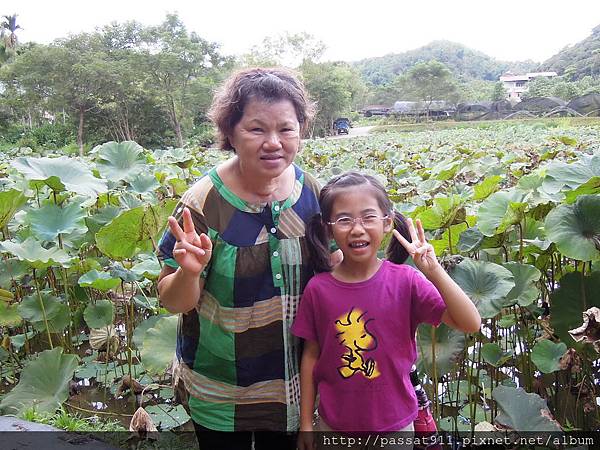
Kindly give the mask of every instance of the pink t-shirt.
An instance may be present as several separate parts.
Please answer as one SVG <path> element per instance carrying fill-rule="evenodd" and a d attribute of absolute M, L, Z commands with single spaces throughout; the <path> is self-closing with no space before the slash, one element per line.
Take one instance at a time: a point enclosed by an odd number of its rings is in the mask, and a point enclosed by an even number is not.
<path fill-rule="evenodd" d="M 417 402 L 414 389 L 409 378 L 410 369 L 417 356 L 415 337 L 417 326 L 423 322 L 438 326 L 446 306 L 437 289 L 419 272 L 412 267 L 384 261 L 377 273 L 368 280 L 357 283 L 348 283 L 337 280 L 329 273 L 321 273 L 313 277 L 305 288 L 296 318 L 291 330 L 298 337 L 318 342 L 321 352 L 313 373 L 319 394 L 319 415 L 333 430 L 349 432 L 356 431 L 383 432 L 400 430 L 412 422 L 417 416 Z"/>

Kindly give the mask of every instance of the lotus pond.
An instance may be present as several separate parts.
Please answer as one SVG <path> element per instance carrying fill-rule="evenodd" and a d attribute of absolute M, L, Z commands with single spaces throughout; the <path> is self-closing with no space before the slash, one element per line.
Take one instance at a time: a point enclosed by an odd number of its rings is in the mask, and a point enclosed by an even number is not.
<path fill-rule="evenodd" d="M 445 327 L 421 327 L 418 332 L 419 370 L 433 401 L 434 413 L 442 429 L 467 431 L 491 426 L 521 430 L 595 430 L 600 427 L 599 399 L 600 364 L 599 353 L 600 289 L 600 122 L 575 127 L 565 120 L 502 124 L 481 128 L 410 132 L 388 132 L 351 139 L 306 141 L 297 162 L 323 181 L 344 170 L 357 169 L 376 175 L 385 183 L 397 208 L 409 217 L 420 218 L 445 268 L 475 303 L 484 321 L 481 332 L 468 336 Z M 187 186 L 228 155 L 210 148 L 147 150 L 133 142 L 107 143 L 97 147 L 83 158 L 15 149 L 0 156 L 0 414 L 22 416 L 53 414 L 58 410 L 119 420 L 126 428 L 138 406 L 142 405 L 160 430 L 181 427 L 189 418 L 172 386 L 177 319 L 158 305 L 156 284 L 161 266 L 154 253 L 168 215 Z"/>

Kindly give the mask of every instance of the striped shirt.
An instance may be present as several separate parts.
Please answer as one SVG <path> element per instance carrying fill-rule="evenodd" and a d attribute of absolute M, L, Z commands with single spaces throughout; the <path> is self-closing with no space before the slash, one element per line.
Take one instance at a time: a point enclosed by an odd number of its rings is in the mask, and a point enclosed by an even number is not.
<path fill-rule="evenodd" d="M 302 291 L 313 273 L 305 241 L 305 225 L 313 215 L 319 211 L 318 198 L 319 186 L 313 178 L 294 165 L 296 179 L 292 193 L 285 201 L 266 204 L 253 204 L 240 199 L 227 188 L 214 169 L 196 183 L 184 194 L 176 208 L 174 215 L 180 222 L 184 206 L 189 208 L 197 233 L 207 233 L 213 244 L 212 259 L 203 274 L 205 285 L 195 309 L 180 316 L 177 345 L 177 353 L 183 380 L 190 395 L 189 404 L 193 420 L 206 428 L 221 431 L 249 431 L 253 430 L 296 431 L 299 426 L 299 339 L 290 334 Z M 177 264 L 172 255 L 175 239 L 167 228 L 159 245 L 159 257 L 168 265 L 176 269 Z"/>

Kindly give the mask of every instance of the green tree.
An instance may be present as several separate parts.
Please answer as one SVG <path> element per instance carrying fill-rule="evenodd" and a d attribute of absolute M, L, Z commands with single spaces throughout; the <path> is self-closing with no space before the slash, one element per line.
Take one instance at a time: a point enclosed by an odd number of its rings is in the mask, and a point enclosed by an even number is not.
<path fill-rule="evenodd" d="M 258 45 L 253 46 L 249 54 L 243 55 L 240 62 L 244 66 L 258 66 L 281 65 L 293 68 L 297 67 L 305 61 L 318 62 L 326 49 L 326 45 L 311 34 L 305 32 L 297 33 L 291 33 L 287 32 L 282 34 L 274 36 L 268 36 Z"/>
<path fill-rule="evenodd" d="M 456 101 L 458 91 L 456 81 L 448 68 L 443 64 L 434 60 L 428 62 L 416 64 L 406 73 L 406 82 L 409 88 L 418 100 L 422 101 L 429 117 L 429 112 L 432 102 L 437 100 Z"/>
<path fill-rule="evenodd" d="M 0 22 L 1 33 L 5 43 L 6 48 L 11 49 L 15 49 L 17 45 L 17 39 L 16 32 L 18 29 L 22 29 L 22 27 L 16 23 L 17 13 L 12 15 L 3 15 L 3 22 Z M 8 34 L 5 33 L 8 32 Z"/>
<path fill-rule="evenodd" d="M 498 101 L 507 99 L 507 92 L 505 88 L 503 82 L 499 81 L 494 84 L 494 88 L 491 95 L 491 100 L 494 101 Z"/>

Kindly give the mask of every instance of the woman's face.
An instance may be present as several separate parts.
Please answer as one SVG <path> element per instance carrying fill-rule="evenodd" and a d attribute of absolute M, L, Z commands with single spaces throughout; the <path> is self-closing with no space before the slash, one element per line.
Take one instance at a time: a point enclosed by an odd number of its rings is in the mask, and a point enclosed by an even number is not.
<path fill-rule="evenodd" d="M 291 101 L 283 100 L 268 102 L 257 100 L 250 100 L 245 107 L 243 116 L 239 122 L 234 128 L 229 140 L 234 149 L 239 160 L 241 170 L 256 177 L 267 179 L 272 179 L 281 175 L 292 163 L 298 151 L 300 143 L 300 127 L 294 107 Z"/>

